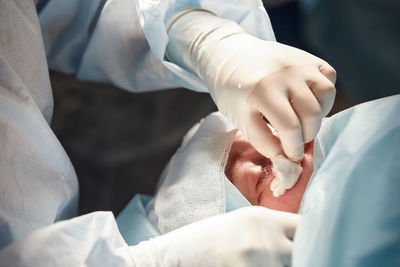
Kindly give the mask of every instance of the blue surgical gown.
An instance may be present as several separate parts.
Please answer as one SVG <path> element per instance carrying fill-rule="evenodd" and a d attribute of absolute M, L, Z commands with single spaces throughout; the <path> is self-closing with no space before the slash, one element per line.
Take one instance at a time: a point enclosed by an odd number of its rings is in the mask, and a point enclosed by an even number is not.
<path fill-rule="evenodd" d="M 206 93 L 207 89 L 201 80 L 184 69 L 163 59 L 168 38 L 164 28 L 165 22 L 174 11 L 184 7 L 203 7 L 222 17 L 234 20 L 251 33 L 261 38 L 270 40 L 274 38 L 268 17 L 260 1 L 182 0 L 171 1 L 163 0 L 81 0 L 23 0 L 18 1 L 0 1 L 0 250 L 0 264 L 8 266 L 79 266 L 84 264 L 100 266 L 128 266 L 133 263 L 123 249 L 127 245 L 120 234 L 114 216 L 109 212 L 97 212 L 75 218 L 78 194 L 77 178 L 70 160 L 49 126 L 52 114 L 53 102 L 48 68 L 72 74 L 83 80 L 110 83 L 130 91 L 147 91 L 181 86 Z"/>

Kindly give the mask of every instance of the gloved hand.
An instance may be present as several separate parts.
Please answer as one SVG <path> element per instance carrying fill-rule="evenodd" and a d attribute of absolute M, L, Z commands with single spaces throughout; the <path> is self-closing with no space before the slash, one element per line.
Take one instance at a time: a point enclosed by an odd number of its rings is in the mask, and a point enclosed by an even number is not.
<path fill-rule="evenodd" d="M 205 81 L 218 108 L 245 136 L 249 141 L 260 153 L 269 158 L 273 159 L 280 155 L 285 155 L 293 161 L 302 160 L 304 144 L 311 141 L 318 132 L 323 117 L 327 115 L 333 104 L 335 93 L 334 85 L 336 77 L 335 70 L 327 63 L 319 58 L 301 50 L 272 41 L 265 41 L 252 36 L 234 22 L 219 18 L 204 10 L 192 9 L 181 11 L 172 18 L 167 26 L 170 42 L 167 48 L 167 55 L 178 64 L 192 71 Z M 271 123 L 278 133 L 278 137 L 274 136 L 263 120 L 263 116 Z"/>
<path fill-rule="evenodd" d="M 295 214 L 271 210 L 266 208 L 253 206 L 243 208 L 221 215 L 214 216 L 178 229 L 161 236 L 140 243 L 130 248 L 131 255 L 136 266 L 255 266 L 286 266 L 290 265 L 292 249 L 292 241 L 300 216 Z"/>

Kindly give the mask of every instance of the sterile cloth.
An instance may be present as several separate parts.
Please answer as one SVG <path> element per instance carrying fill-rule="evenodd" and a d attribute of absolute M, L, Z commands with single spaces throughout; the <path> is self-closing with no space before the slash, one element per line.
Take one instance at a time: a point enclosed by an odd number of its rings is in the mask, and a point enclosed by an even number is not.
<path fill-rule="evenodd" d="M 122 235 L 129 245 L 134 245 L 153 236 L 165 233 L 186 225 L 214 215 L 225 213 L 250 204 L 231 182 L 226 177 L 224 171 L 231 145 L 237 132 L 221 113 L 216 112 L 209 115 L 200 122 L 191 128 L 184 138 L 181 145 L 164 170 L 160 178 L 155 195 L 150 201 L 148 196 L 136 195 L 117 217 L 117 222 Z"/>
<path fill-rule="evenodd" d="M 163 174 L 154 198 L 146 207 L 150 219 L 157 227 L 161 233 L 166 233 L 187 224 L 195 222 L 214 215 L 225 213 L 226 202 L 225 191 L 225 183 L 226 177 L 224 173 L 225 162 L 227 161 L 231 145 L 237 132 L 227 121 L 225 117 L 219 113 L 213 113 L 205 118 L 201 123 L 194 126 L 185 137 L 181 146 L 172 158 L 169 163 Z"/>
<path fill-rule="evenodd" d="M 320 131 L 314 143 L 314 172 L 304 195 L 300 211 L 303 216 L 297 231 L 294 242 L 293 266 L 400 266 L 400 210 L 397 205 L 400 201 L 400 94 L 356 106 L 324 120 Z M 228 152 L 234 136 L 225 118 L 218 113 L 213 113 L 189 131 L 180 148 L 171 160 L 163 175 L 154 199 L 145 203 L 149 219 L 160 232 L 164 233 L 206 217 L 250 205 L 225 176 L 223 170 Z M 129 225 L 129 216 L 135 217 L 126 208 L 118 219 L 119 224 Z M 126 236 L 125 232 L 121 231 L 122 235 Z"/>
<path fill-rule="evenodd" d="M 302 202 L 300 213 L 304 216 L 297 230 L 294 243 L 293 267 L 320 266 L 347 266 L 351 267 L 386 266 L 400 266 L 400 194 L 400 94 L 359 105 L 339 113 L 324 121 L 316 142 L 317 161 L 314 165 L 315 172 L 309 183 Z"/>

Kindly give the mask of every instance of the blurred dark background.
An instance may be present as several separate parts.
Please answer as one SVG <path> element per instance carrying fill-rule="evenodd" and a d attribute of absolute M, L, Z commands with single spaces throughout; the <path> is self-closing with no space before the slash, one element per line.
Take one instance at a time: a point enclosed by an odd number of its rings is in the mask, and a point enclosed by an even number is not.
<path fill-rule="evenodd" d="M 74 76 L 50 72 L 55 104 L 52 128 L 64 147 L 74 166 L 79 180 L 80 192 L 80 205 L 79 210 L 81 214 L 97 210 L 111 210 L 116 215 L 136 193 L 152 194 L 155 188 L 157 180 L 164 167 L 179 145 L 183 136 L 196 122 L 216 109 L 215 105 L 208 94 L 197 93 L 184 89 L 175 89 L 148 93 L 134 94 L 109 85 L 78 81 Z"/>
<path fill-rule="evenodd" d="M 161 171 L 177 148 L 183 136 L 191 126 L 216 108 L 209 95 L 178 89 L 139 94 L 133 94 L 109 85 L 83 82 L 72 76 L 54 72 L 50 73 L 55 102 L 55 107 L 52 128 L 67 152 L 76 170 L 80 186 L 80 214 L 98 210 L 111 210 L 116 215 L 136 193 L 152 194 Z M 366 0 L 362 1 L 334 0 L 305 0 L 301 1 L 281 0 L 264 1 L 278 41 L 310 52 L 326 60 L 337 70 L 338 76 L 336 101 L 331 114 L 359 103 L 399 93 L 400 71 L 398 64 L 400 60 L 400 0 Z"/>

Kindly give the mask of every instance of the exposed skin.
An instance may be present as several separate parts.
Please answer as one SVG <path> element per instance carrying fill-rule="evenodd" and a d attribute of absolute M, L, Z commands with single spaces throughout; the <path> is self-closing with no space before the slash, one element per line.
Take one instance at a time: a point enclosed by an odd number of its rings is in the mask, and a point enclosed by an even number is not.
<path fill-rule="evenodd" d="M 304 150 L 304 157 L 301 163 L 303 169 L 297 182 L 292 188 L 288 190 L 280 197 L 274 197 L 273 193 L 270 189 L 270 184 L 274 177 L 270 160 L 266 158 L 255 150 L 239 131 L 232 145 L 227 164 L 226 163 L 225 173 L 228 178 L 246 198 L 252 205 L 263 206 L 272 209 L 295 213 L 297 213 L 299 209 L 302 197 L 306 188 L 313 171 L 313 141 L 305 145 Z"/>

